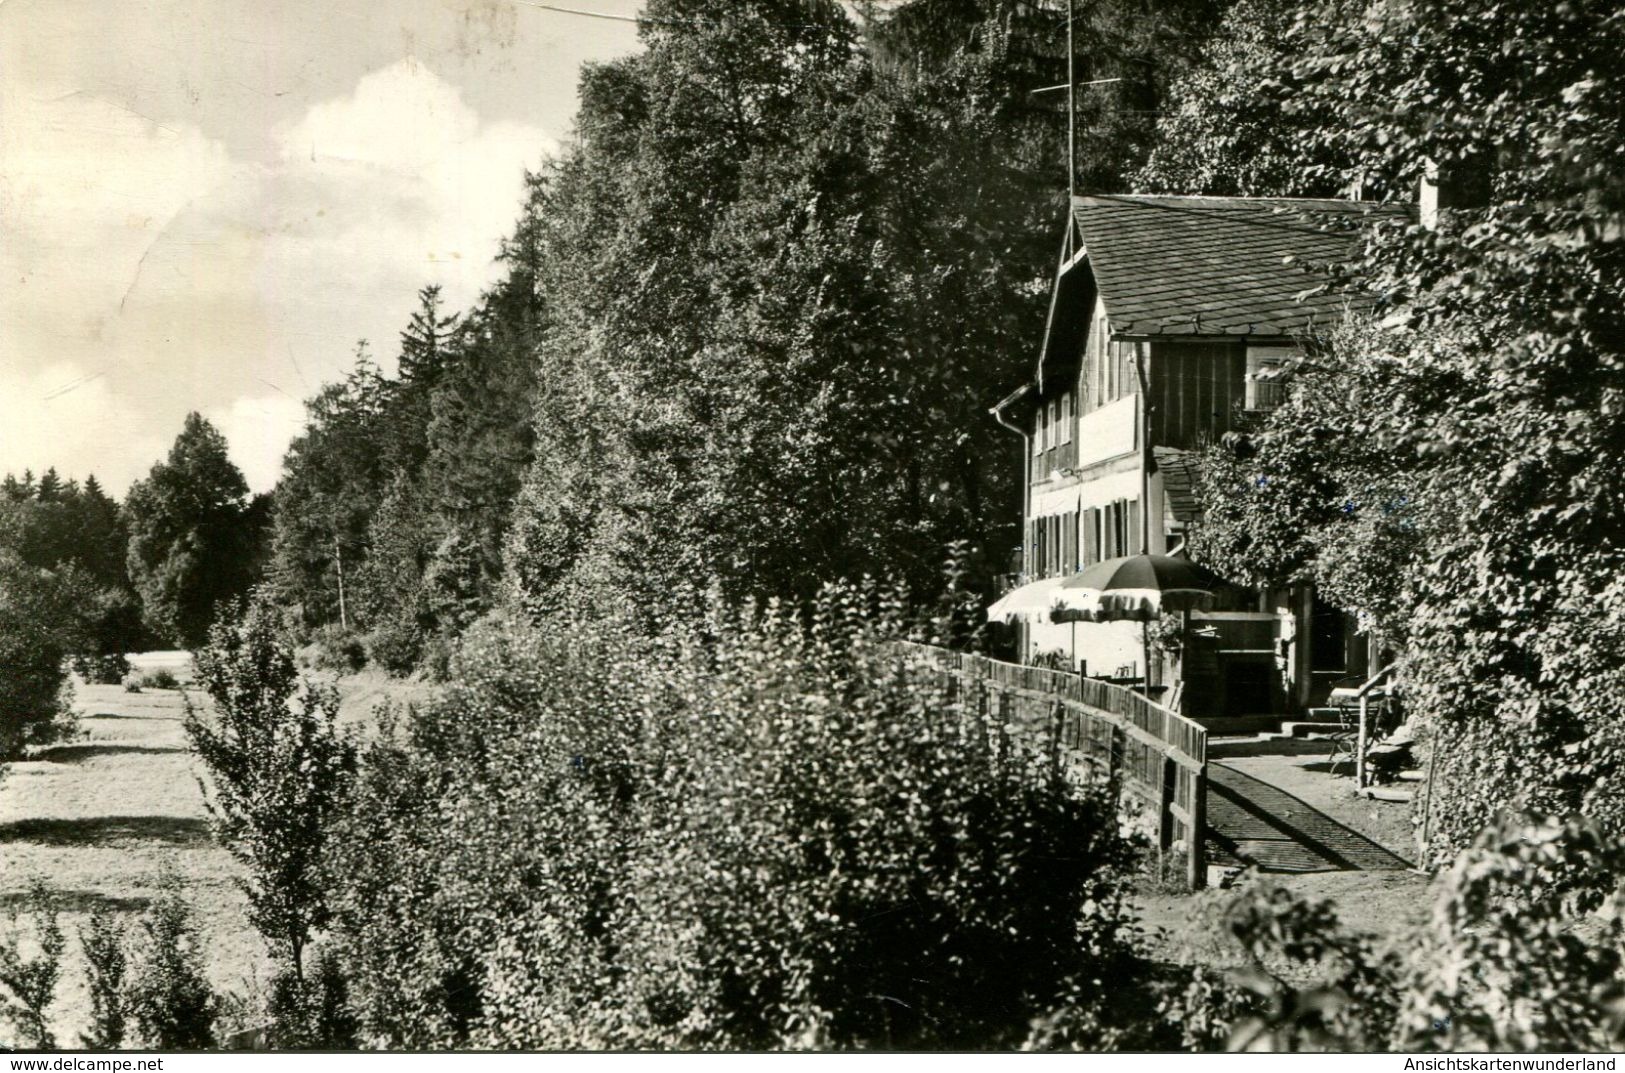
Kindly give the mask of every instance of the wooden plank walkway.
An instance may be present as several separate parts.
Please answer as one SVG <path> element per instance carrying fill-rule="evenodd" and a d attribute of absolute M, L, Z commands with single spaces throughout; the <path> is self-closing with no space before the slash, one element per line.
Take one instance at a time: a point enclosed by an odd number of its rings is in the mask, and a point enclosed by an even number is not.
<path fill-rule="evenodd" d="M 1209 860 L 1218 864 L 1250 864 L 1271 872 L 1361 871 L 1400 870 L 1411 867 L 1408 861 L 1281 789 L 1217 761 L 1208 764 L 1207 813 Z"/>

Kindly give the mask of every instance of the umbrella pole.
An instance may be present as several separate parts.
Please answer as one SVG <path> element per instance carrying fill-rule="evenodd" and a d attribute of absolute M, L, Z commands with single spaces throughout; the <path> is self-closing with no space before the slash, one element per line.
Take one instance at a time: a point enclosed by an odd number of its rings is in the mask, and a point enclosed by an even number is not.
<path fill-rule="evenodd" d="M 1149 638 L 1149 620 L 1142 620 L 1142 642 L 1144 661 L 1144 693 L 1149 698 L 1151 687 L 1151 650 Z"/>

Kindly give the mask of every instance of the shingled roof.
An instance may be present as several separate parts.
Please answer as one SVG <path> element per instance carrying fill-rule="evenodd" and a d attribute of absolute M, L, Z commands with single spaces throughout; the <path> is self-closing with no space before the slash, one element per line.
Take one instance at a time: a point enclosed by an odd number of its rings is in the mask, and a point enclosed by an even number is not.
<path fill-rule="evenodd" d="M 1162 475 L 1169 514 L 1177 521 L 1188 523 L 1199 521 L 1201 516 L 1199 493 L 1200 471 L 1199 458 L 1196 452 L 1156 444 L 1152 449 L 1156 466 Z"/>
<path fill-rule="evenodd" d="M 1073 214 L 1099 291 L 1106 304 L 1114 336 L 1211 336 L 1292 337 L 1336 322 L 1352 302 L 1348 293 L 1300 297 L 1319 281 L 1287 257 L 1308 265 L 1348 261 L 1356 252 L 1359 230 L 1348 226 L 1348 220 L 1405 217 L 1414 207 L 1337 200 L 1189 197 L 1123 195 L 1074 197 Z"/>

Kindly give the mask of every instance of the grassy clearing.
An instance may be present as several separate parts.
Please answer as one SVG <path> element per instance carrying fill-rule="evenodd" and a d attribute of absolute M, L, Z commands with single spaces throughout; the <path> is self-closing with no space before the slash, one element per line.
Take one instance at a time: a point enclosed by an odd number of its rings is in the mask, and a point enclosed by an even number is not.
<path fill-rule="evenodd" d="M 52 1012 L 57 1039 L 65 1046 L 74 1046 L 90 1015 L 77 929 L 90 911 L 100 905 L 132 920 L 156 893 L 159 872 L 167 863 L 182 877 L 205 940 L 205 967 L 215 987 L 258 999 L 269 968 L 262 943 L 247 922 L 235 861 L 211 839 L 198 780 L 202 768 L 189 752 L 182 725 L 185 704 L 182 691 L 149 689 L 129 694 L 120 686 L 76 685 L 75 703 L 82 733 L 80 739 L 39 751 L 25 761 L 8 765 L 0 784 L 0 914 L 20 905 L 36 876 L 62 899 L 64 928 L 70 937 L 63 980 Z M 339 682 L 347 720 L 362 724 L 377 702 L 422 700 L 425 687 L 365 675 Z M 166 667 L 184 681 L 190 677 L 190 657 L 177 653 L 149 653 L 132 659 L 137 674 Z"/>

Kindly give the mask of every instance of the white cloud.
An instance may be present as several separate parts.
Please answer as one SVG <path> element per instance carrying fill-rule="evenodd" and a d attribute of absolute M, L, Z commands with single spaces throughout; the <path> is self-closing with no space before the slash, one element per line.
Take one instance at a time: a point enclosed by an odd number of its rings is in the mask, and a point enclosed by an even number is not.
<path fill-rule="evenodd" d="M 4 220 L 4 240 L 0 247 L 0 329 L 13 347 L 38 340 L 41 335 L 96 342 L 137 277 L 142 260 L 180 211 L 224 182 L 231 168 L 225 148 L 193 127 L 159 126 L 113 102 L 83 92 L 10 89 L 0 96 L 0 219 Z"/>
<path fill-rule="evenodd" d="M 485 121 L 452 86 L 416 60 L 405 59 L 363 76 L 351 91 L 313 105 L 300 120 L 274 130 L 280 153 L 266 163 L 241 163 L 193 126 L 153 123 L 114 102 L 81 92 L 6 84 L 0 96 L 0 451 L 0 471 L 53 464 L 66 473 L 95 472 L 116 492 L 166 451 L 188 410 L 204 412 L 219 423 L 256 490 L 273 483 L 282 447 L 299 428 L 296 403 L 345 370 L 355 339 L 367 337 L 386 364 L 423 284 L 441 282 L 449 306 L 465 310 L 497 276 L 492 260 L 519 213 L 525 171 L 557 144 L 535 125 Z M 44 405 L 41 397 L 77 376 L 85 385 Z"/>
<path fill-rule="evenodd" d="M 288 443 L 303 430 L 305 413 L 301 403 L 284 396 L 238 397 L 227 410 L 208 415 L 229 443 L 231 459 L 243 473 L 252 491 L 269 491 L 280 477 L 282 459 Z"/>
<path fill-rule="evenodd" d="M 65 477 L 83 478 L 93 472 L 108 489 L 120 492 L 132 481 L 146 477 L 153 464 L 166 456 L 178 428 L 133 437 L 130 431 L 130 410 L 148 400 L 126 398 L 110 389 L 107 376 L 69 363 L 56 363 L 29 375 L 0 369 L 0 458 L 6 459 L 0 470 L 19 474 L 26 468 L 37 474 L 53 466 Z M 283 395 L 241 397 L 205 415 L 227 437 L 231 457 L 254 492 L 268 491 L 277 482 L 286 445 L 304 428 L 303 404 Z M 99 459 L 98 465 L 71 465 L 66 459 Z"/>
<path fill-rule="evenodd" d="M 18 473 L 31 468 L 36 474 L 54 466 L 63 476 L 81 479 L 93 473 L 106 488 L 119 492 L 131 481 L 145 475 L 153 463 L 164 455 L 169 445 L 161 436 L 133 434 L 126 419 L 125 401 L 114 394 L 105 375 L 77 364 L 57 362 L 29 374 L 0 366 L 0 470 Z"/>
<path fill-rule="evenodd" d="M 455 88 L 410 56 L 362 78 L 350 95 L 318 103 L 297 123 L 278 130 L 282 159 L 276 178 L 286 191 L 296 188 L 330 214 L 308 229 L 305 241 L 278 249 L 266 264 L 269 282 L 282 287 L 309 279 L 325 262 L 354 263 L 358 250 L 395 274 L 415 274 L 419 283 L 440 282 L 453 306 L 467 306 L 494 277 L 492 265 L 501 237 L 513 227 L 523 197 L 523 170 L 536 167 L 557 144 L 539 128 L 510 122 L 484 123 Z"/>

